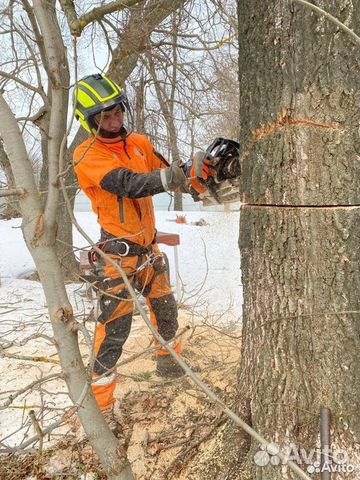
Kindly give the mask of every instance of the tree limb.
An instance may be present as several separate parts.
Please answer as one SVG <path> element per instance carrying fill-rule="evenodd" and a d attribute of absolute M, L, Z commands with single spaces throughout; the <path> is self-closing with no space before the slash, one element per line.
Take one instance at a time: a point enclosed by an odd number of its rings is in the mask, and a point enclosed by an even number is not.
<path fill-rule="evenodd" d="M 25 190 L 23 189 L 8 189 L 6 190 L 0 189 L 0 197 L 15 196 L 21 196 L 25 194 Z"/>
<path fill-rule="evenodd" d="M 106 15 L 116 11 L 120 11 L 133 6 L 139 3 L 143 3 L 144 0 L 117 0 L 99 7 L 96 7 L 89 12 L 79 17 L 77 15 L 74 4 L 72 0 L 60 0 L 61 7 L 66 17 L 72 35 L 79 37 L 86 26 L 96 20 L 101 20 Z"/>

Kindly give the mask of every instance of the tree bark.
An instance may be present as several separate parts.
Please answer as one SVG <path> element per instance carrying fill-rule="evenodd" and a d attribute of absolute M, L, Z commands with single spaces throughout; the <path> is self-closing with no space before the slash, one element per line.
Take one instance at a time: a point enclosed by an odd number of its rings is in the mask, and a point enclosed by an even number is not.
<path fill-rule="evenodd" d="M 344 449 L 348 455 L 348 463 L 357 466 L 359 462 L 359 344 L 360 180 L 358 123 L 359 117 L 358 51 L 351 39 L 327 20 L 300 6 L 281 1 L 262 3 L 255 0 L 241 0 L 239 4 L 240 104 L 242 159 L 242 203 L 239 240 L 244 298 L 242 352 L 238 378 L 237 409 L 261 435 L 295 457 L 302 447 L 308 454 L 316 447 L 319 436 L 319 411 L 322 406 L 332 411 L 332 447 Z M 210 451 L 206 452 L 207 464 L 200 463 L 189 478 L 273 480 L 296 478 L 285 466 L 256 466 L 254 456 L 260 449 L 258 444 L 228 424 Z M 359 0 L 329 0 L 317 3 L 354 30 L 358 30 Z M 336 473 L 336 478 L 357 478 L 358 472 L 352 474 Z M 305 472 L 309 464 L 302 463 Z"/>
<path fill-rule="evenodd" d="M 5 175 L 7 184 L 7 189 L 15 189 L 16 187 L 15 181 L 12 172 L 10 163 L 7 155 L 4 149 L 2 141 L 0 139 L 0 167 L 3 171 Z M 0 211 L 0 218 L 7 219 L 16 218 L 20 216 L 20 208 L 19 203 L 16 196 L 12 196 L 6 199 L 5 207 Z"/>

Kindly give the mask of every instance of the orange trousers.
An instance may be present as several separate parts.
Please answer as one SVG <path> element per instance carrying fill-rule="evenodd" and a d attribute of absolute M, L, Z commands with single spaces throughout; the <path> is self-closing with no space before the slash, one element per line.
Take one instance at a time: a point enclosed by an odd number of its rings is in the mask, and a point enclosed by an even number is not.
<path fill-rule="evenodd" d="M 114 393 L 117 384 L 114 373 L 107 375 L 107 372 L 115 366 L 121 355 L 123 347 L 130 333 L 134 303 L 120 275 L 112 265 L 104 263 L 105 290 L 100 299 L 100 314 L 95 334 L 95 360 L 93 370 L 94 379 L 98 378 L 92 385 L 93 392 L 101 409 L 107 408 L 115 402 Z M 151 323 L 156 327 L 160 335 L 166 340 L 170 340 L 175 336 L 178 327 L 177 314 L 177 305 L 169 284 L 169 280 L 164 261 L 156 244 L 152 248 L 154 255 L 158 256 L 152 265 L 147 263 L 147 256 L 120 257 L 112 254 L 111 259 L 117 261 L 127 275 L 132 285 L 146 297 L 147 304 L 150 310 Z M 156 351 L 157 356 L 168 355 L 167 350 L 160 347 Z M 175 342 L 173 348 L 180 354 L 181 348 L 180 342 Z"/>

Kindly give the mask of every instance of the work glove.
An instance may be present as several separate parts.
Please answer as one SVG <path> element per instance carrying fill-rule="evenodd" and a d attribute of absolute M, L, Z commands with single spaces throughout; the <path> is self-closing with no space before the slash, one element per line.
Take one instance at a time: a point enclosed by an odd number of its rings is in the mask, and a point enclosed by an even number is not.
<path fill-rule="evenodd" d="M 160 175 L 161 181 L 163 186 L 166 191 L 187 191 L 186 186 L 187 188 L 187 179 L 183 169 L 180 165 L 180 161 L 174 161 L 168 168 L 160 170 Z"/>
<path fill-rule="evenodd" d="M 205 181 L 207 180 L 209 176 L 214 176 L 214 170 L 210 167 L 212 159 L 209 155 L 208 157 L 204 151 L 199 151 L 194 154 L 193 158 L 189 162 L 191 166 L 189 177 L 196 177 Z"/>
<path fill-rule="evenodd" d="M 206 192 L 207 188 L 207 182 L 209 178 L 214 176 L 216 172 L 210 165 L 214 159 L 203 151 L 199 151 L 194 154 L 192 158 L 183 165 L 183 169 L 188 180 L 188 184 L 190 189 L 189 191 L 192 195 L 194 191 L 198 194 Z"/>

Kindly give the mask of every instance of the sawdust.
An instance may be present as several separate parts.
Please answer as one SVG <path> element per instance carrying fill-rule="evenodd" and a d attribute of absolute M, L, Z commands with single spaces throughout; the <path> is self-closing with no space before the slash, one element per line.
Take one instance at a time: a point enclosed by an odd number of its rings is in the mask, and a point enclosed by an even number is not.
<path fill-rule="evenodd" d="M 186 376 L 179 379 L 163 379 L 155 375 L 155 361 L 153 352 L 149 352 L 130 363 L 123 365 L 118 371 L 120 379 L 116 394 L 121 405 L 122 415 L 120 421 L 123 427 L 128 456 L 136 480 L 162 480 L 172 478 L 181 478 L 181 471 L 213 437 L 226 420 L 220 409 L 216 406 Z M 234 326 L 223 329 L 220 325 L 210 326 L 199 324 L 190 328 L 186 333 L 184 355 L 186 362 L 195 369 L 199 369 L 199 377 L 222 398 L 226 404 L 231 406 L 236 382 L 236 373 L 240 350 L 240 333 Z M 43 455 L 42 461 L 38 463 L 35 478 L 43 479 L 52 478 L 71 479 L 69 478 L 105 479 L 96 456 L 86 439 L 80 442 L 70 433 Z M 130 357 L 152 345 L 152 339 L 139 317 L 135 317 L 132 336 L 128 341 L 122 358 Z M 21 475 L 21 461 L 19 460 L 19 476 L 13 475 L 13 479 L 32 479 L 35 473 L 27 470 L 27 475 Z M 189 324 L 190 316 L 183 311 L 180 317 L 181 327 Z M 29 457 L 25 464 L 29 466 Z"/>
<path fill-rule="evenodd" d="M 226 420 L 220 411 L 186 376 L 181 379 L 163 381 L 153 374 L 155 366 L 153 356 L 148 356 L 124 367 L 120 375 L 121 379 L 117 392 L 122 406 L 127 425 L 132 424 L 128 453 L 136 480 L 159 480 L 174 478 L 181 473 L 181 469 L 196 455 L 203 443 L 209 440 Z M 230 336 L 209 326 L 199 325 L 194 329 L 187 332 L 184 355 L 186 362 L 198 371 L 199 377 L 230 405 L 234 395 L 234 387 L 236 380 L 236 373 L 240 350 L 239 332 L 231 332 Z M 136 348 L 144 347 L 144 337 L 140 336 L 136 341 Z M 181 325 L 186 324 L 186 315 L 182 314 Z"/>

